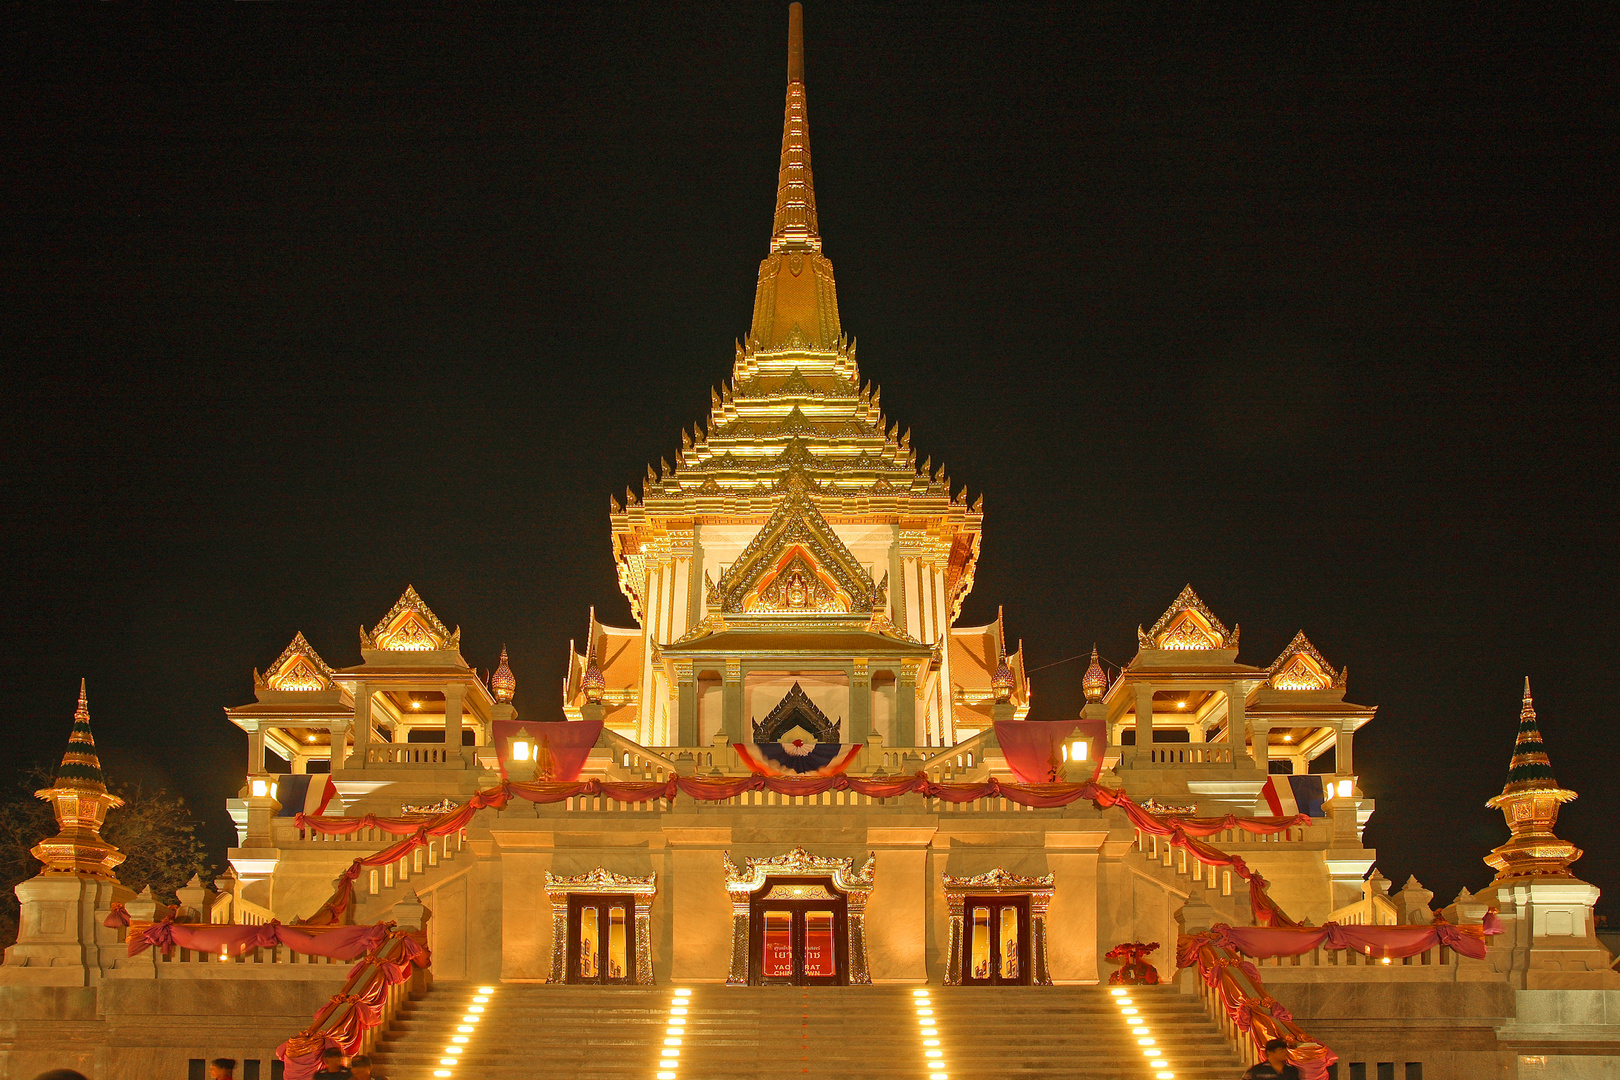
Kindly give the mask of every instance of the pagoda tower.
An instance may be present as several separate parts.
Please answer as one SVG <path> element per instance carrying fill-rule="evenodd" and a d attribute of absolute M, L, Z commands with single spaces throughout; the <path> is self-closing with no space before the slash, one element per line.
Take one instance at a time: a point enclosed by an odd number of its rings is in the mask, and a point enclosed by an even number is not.
<path fill-rule="evenodd" d="M 1498 886 L 1522 879 L 1574 877 L 1568 867 L 1583 854 L 1578 848 L 1552 834 L 1562 805 L 1577 798 L 1576 792 L 1561 787 L 1555 778 L 1538 725 L 1528 681 L 1526 677 L 1519 726 L 1507 781 L 1502 792 L 1487 802 L 1488 807 L 1501 810 L 1512 835 L 1508 841 L 1496 848 L 1483 860 L 1498 872 L 1493 884 Z"/>
<path fill-rule="evenodd" d="M 116 934 L 102 925 L 114 901 L 127 904 L 135 895 L 119 883 L 113 871 L 125 857 L 99 833 L 109 811 L 123 805 L 123 800 L 107 791 L 91 728 L 83 680 L 66 751 L 51 786 L 35 793 L 51 804 L 57 823 L 57 835 L 41 840 L 30 852 L 44 864 L 40 874 L 15 886 L 20 905 L 19 940 L 5 954 L 5 967 L 24 969 L 8 972 L 7 981 L 57 986 L 82 986 L 94 983 L 119 950 Z"/>
<path fill-rule="evenodd" d="M 641 490 L 611 501 L 612 546 L 620 583 L 639 628 L 591 625 L 584 648 L 572 653 L 564 709 L 577 718 L 589 689 L 602 697 L 608 729 L 648 746 L 706 746 L 723 735 L 737 740 L 797 683 L 823 712 L 849 717 L 845 741 L 876 738 L 891 746 L 944 746 L 991 724 L 992 676 L 1005 658 L 1017 715 L 1028 712 L 1022 655 L 1001 656 L 995 627 L 953 627 L 973 580 L 981 539 L 982 499 L 971 503 L 940 466 L 916 458 L 909 434 L 883 417 L 879 391 L 861 379 L 855 345 L 841 325 L 833 266 L 824 251 L 812 174 L 801 5 L 790 6 L 786 96 L 773 227 L 759 270 L 750 333 L 736 345 L 732 379 L 712 393 L 708 420 L 684 432 L 676 461 L 650 466 Z M 603 682 L 587 689 L 584 676 L 593 665 Z"/>

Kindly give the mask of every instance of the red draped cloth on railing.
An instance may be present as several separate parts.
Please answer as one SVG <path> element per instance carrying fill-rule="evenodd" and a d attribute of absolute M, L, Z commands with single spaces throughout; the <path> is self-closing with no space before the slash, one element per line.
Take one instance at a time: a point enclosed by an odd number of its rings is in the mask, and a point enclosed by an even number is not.
<path fill-rule="evenodd" d="M 1488 912 L 1480 926 L 1458 926 L 1439 919 L 1431 925 L 1357 925 L 1329 922 L 1320 927 L 1233 927 L 1220 923 L 1209 931 L 1184 939 L 1183 948 L 1196 948 L 1201 941 L 1251 957 L 1262 958 L 1299 955 L 1321 946 L 1333 951 L 1350 949 L 1372 957 L 1397 959 L 1417 955 L 1439 945 L 1474 959 L 1484 959 L 1487 953 L 1486 937 L 1503 932 L 1496 913 Z M 1183 963 L 1178 950 L 1178 965 L 1187 967 L 1191 961 Z"/>
<path fill-rule="evenodd" d="M 407 981 L 413 967 L 426 968 L 431 960 L 428 951 L 404 931 L 388 931 L 351 971 L 343 988 L 316 1013 L 310 1028 L 280 1044 L 274 1055 L 284 1063 L 284 1080 L 308 1080 L 320 1069 L 322 1049 L 333 1045 L 352 1055 L 359 1048 L 366 1032 L 382 1023 L 390 987 Z"/>
<path fill-rule="evenodd" d="M 1178 940 L 1177 967 L 1196 966 L 1199 979 L 1213 991 L 1234 1027 L 1249 1037 L 1260 1052 L 1268 1041 L 1279 1037 L 1288 1042 L 1290 1062 L 1297 1068 L 1302 1080 L 1327 1080 L 1329 1067 L 1339 1059 L 1332 1050 L 1308 1036 L 1295 1022 L 1288 1009 L 1266 992 L 1258 971 L 1253 964 L 1234 956 L 1230 950 L 1218 944 L 1210 933 L 1185 935 Z M 1248 983 L 1248 990 L 1239 981 L 1239 975 Z"/>
<path fill-rule="evenodd" d="M 473 796 L 462 807 L 431 817 L 339 817 L 296 815 L 296 827 L 327 835 L 349 835 L 368 828 L 407 838 L 375 853 L 357 858 L 334 883 L 334 894 L 304 925 L 335 924 L 352 902 L 354 883 L 365 868 L 388 865 L 440 836 L 451 835 L 466 827 L 478 810 L 504 807 L 513 796 L 543 804 L 598 797 L 632 803 L 684 796 L 699 801 L 722 801 L 760 790 L 798 798 L 842 790 L 881 800 L 913 794 L 953 804 L 998 797 L 1028 807 L 1057 808 L 1085 799 L 1101 809 L 1120 807 L 1141 832 L 1166 838 L 1206 865 L 1228 867 L 1249 885 L 1251 902 L 1258 920 L 1269 925 L 1295 925 L 1265 893 L 1266 881 L 1239 859 L 1198 840 L 1229 828 L 1265 836 L 1310 822 L 1306 815 L 1283 818 L 1195 818 L 1151 813 L 1130 800 L 1122 790 L 1104 788 L 1094 782 L 1037 784 L 1011 783 L 992 778 L 982 783 L 939 783 L 922 773 L 907 777 L 860 778 L 843 775 L 807 779 L 759 776 L 705 778 L 678 776 L 655 782 L 572 781 L 504 782 Z"/>
<path fill-rule="evenodd" d="M 314 933 L 275 922 L 261 925 L 176 923 L 167 919 L 131 933 L 128 938 L 128 955 L 135 956 L 154 946 L 167 954 L 177 947 L 213 954 L 223 953 L 235 956 L 254 949 L 282 945 L 297 953 L 349 961 L 373 950 L 387 937 L 390 924 L 339 927 Z"/>

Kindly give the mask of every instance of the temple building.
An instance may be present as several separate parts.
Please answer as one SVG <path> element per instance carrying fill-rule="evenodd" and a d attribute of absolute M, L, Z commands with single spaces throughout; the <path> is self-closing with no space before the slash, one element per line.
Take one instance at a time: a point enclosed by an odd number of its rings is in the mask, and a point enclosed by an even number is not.
<path fill-rule="evenodd" d="M 119 801 L 102 786 L 84 695 L 51 800 L 62 829 L 35 849 L 45 871 L 20 887 L 24 931 L 0 968 L 0 1074 L 19 1076 L 73 1062 L 91 1077 L 173 1077 L 222 1052 L 253 1064 L 245 1079 L 310 1076 L 322 1044 L 369 1050 L 389 1077 L 843 1075 L 969 1080 L 1026 1068 L 1053 1077 L 1235 1078 L 1269 1033 L 1288 1037 L 1304 1075 L 1343 1080 L 1596 1077 L 1620 1068 L 1620 980 L 1594 931 L 1596 891 L 1569 868 L 1580 852 L 1553 834 L 1562 801 L 1526 687 L 1518 747 L 1499 806 L 1513 837 L 1487 856 L 1493 884 L 1441 905 L 1414 878 L 1392 893 L 1362 835 L 1374 808 L 1355 769 L 1354 735 L 1376 715 L 1302 631 L 1274 658 L 1241 656 L 1239 634 L 1187 587 L 1141 618 L 1133 658 L 1110 676 L 1093 650 L 1079 715 L 1041 715 L 1010 612 L 983 626 L 958 625 L 984 540 L 985 512 L 885 416 L 842 323 L 813 184 L 801 14 L 793 4 L 776 207 L 747 334 L 706 416 L 609 511 L 611 551 L 635 626 L 612 626 L 581 612 L 560 695 L 520 715 L 507 653 L 468 660 L 454 631 L 412 586 L 352 640 L 335 628 L 306 627 L 252 679 L 252 698 L 224 709 L 248 740 L 228 875 L 182 889 L 175 908 L 117 883 L 118 854 L 98 832 Z M 1082 624 L 1060 650 L 1091 641 Z"/>

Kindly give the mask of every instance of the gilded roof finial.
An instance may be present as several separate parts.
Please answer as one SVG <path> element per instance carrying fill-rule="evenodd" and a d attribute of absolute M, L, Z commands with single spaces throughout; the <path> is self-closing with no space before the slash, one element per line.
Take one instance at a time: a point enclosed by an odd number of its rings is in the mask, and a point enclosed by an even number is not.
<path fill-rule="evenodd" d="M 1006 653 L 1002 607 L 998 606 L 997 623 L 997 646 L 998 664 L 992 675 L 990 683 L 996 703 L 1005 703 L 1010 700 L 1014 681 Z"/>
<path fill-rule="evenodd" d="M 1108 686 L 1107 676 L 1100 664 L 1097 647 L 1094 643 L 1090 666 L 1083 677 L 1082 684 L 1084 695 L 1088 702 L 1096 702 L 1101 701 L 1105 694 Z"/>
<path fill-rule="evenodd" d="M 508 654 L 506 646 L 503 644 L 499 665 L 490 678 L 490 687 L 497 702 L 505 704 L 511 702 L 515 693 L 516 683 L 515 677 L 508 664 Z"/>
<path fill-rule="evenodd" d="M 1501 794 L 1488 801 L 1486 806 L 1501 809 L 1513 836 L 1483 860 L 1497 871 L 1495 884 L 1524 877 L 1570 877 L 1569 864 L 1581 858 L 1581 850 L 1553 835 L 1561 804 L 1576 798 L 1576 792 L 1560 787 L 1553 773 L 1538 725 L 1527 676 L 1522 703 L 1521 716 L 1507 782 Z"/>
<path fill-rule="evenodd" d="M 587 644 L 588 651 L 585 670 L 582 676 L 581 685 L 589 704 L 596 705 L 601 704 L 605 688 L 605 678 L 597 663 L 595 645 L 597 623 L 594 614 L 594 605 L 590 610 Z"/>
<path fill-rule="evenodd" d="M 116 880 L 112 869 L 124 861 L 125 856 L 100 836 L 100 828 L 109 810 L 123 805 L 123 800 L 107 791 L 90 727 L 85 685 L 83 679 L 67 750 L 51 787 L 35 792 L 36 796 L 51 803 L 59 827 L 57 836 L 41 840 L 30 852 L 45 865 L 42 873 L 77 875 Z"/>

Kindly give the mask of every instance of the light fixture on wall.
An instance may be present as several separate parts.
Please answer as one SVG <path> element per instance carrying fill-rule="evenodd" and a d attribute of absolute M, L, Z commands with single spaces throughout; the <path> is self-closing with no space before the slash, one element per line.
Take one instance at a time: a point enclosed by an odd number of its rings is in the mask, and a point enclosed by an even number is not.
<path fill-rule="evenodd" d="M 534 752 L 534 742 L 526 727 L 522 727 L 509 743 L 511 758 L 516 761 L 528 761 L 533 760 Z"/>

